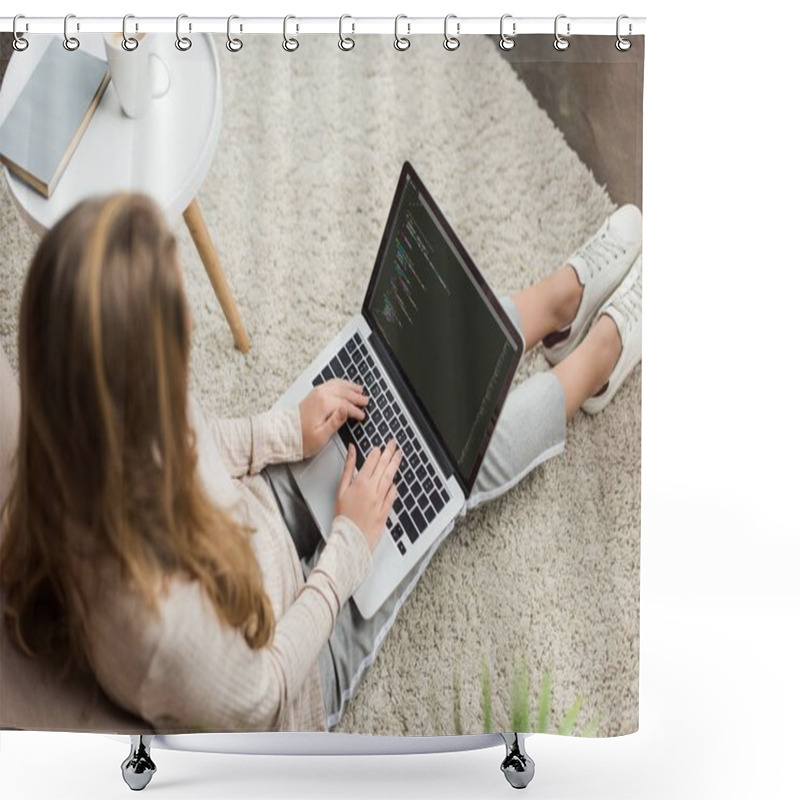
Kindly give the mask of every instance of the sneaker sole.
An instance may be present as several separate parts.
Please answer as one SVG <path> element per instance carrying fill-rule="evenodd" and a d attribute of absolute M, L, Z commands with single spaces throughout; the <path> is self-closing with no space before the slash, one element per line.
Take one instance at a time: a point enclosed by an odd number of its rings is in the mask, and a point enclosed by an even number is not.
<path fill-rule="evenodd" d="M 627 270 L 613 286 L 609 287 L 607 294 L 599 299 L 595 306 L 587 315 L 581 328 L 577 331 L 571 330 L 568 336 L 558 342 L 552 347 L 543 346 L 544 357 L 551 367 L 556 365 L 565 359 L 581 342 L 591 326 L 598 312 L 622 283 L 627 275 Z M 635 263 L 641 252 L 641 231 L 638 246 L 627 269 L 630 269 Z M 554 332 L 551 336 L 559 332 Z"/>
<path fill-rule="evenodd" d="M 595 319 L 596 315 L 599 310 L 611 296 L 625 278 L 624 274 L 622 278 L 615 286 L 613 286 L 605 297 L 601 298 L 600 302 L 588 313 L 581 328 L 576 331 L 572 330 L 567 338 L 553 348 L 543 347 L 544 356 L 550 367 L 555 366 L 562 361 L 578 346 L 585 336 Z"/>
<path fill-rule="evenodd" d="M 625 382 L 630 374 L 637 365 L 641 364 L 641 357 L 627 366 L 625 370 L 621 372 L 615 380 L 616 386 L 612 389 L 611 385 L 602 395 L 588 398 L 581 406 L 582 410 L 591 415 L 597 414 L 610 404 L 619 390 Z"/>

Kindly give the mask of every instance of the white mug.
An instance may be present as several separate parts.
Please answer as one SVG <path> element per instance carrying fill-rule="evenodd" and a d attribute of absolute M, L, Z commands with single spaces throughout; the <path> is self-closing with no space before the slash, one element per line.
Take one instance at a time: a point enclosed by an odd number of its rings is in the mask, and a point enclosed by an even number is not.
<path fill-rule="evenodd" d="M 152 49 L 153 37 L 145 33 L 129 34 L 129 37 L 137 39 L 139 44 L 134 50 L 129 51 L 122 48 L 122 33 L 113 33 L 104 35 L 106 55 L 112 80 L 123 112 L 129 117 L 134 118 L 143 117 L 151 110 L 154 100 L 163 97 L 170 89 L 170 75 L 166 62 Z"/>

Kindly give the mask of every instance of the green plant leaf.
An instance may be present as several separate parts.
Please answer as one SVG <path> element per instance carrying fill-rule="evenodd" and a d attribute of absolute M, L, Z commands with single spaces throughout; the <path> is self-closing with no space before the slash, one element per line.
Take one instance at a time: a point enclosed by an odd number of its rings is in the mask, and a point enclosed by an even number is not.
<path fill-rule="evenodd" d="M 572 732 L 583 704 L 583 698 L 580 694 L 567 712 L 558 730 L 559 735 L 570 735 Z"/>
<path fill-rule="evenodd" d="M 546 733 L 548 727 L 551 708 L 551 700 L 552 682 L 550 672 L 551 671 L 547 670 L 542 680 L 539 701 L 538 715 L 536 732 L 541 733 Z"/>
<path fill-rule="evenodd" d="M 512 683 L 511 708 L 511 732 L 529 732 L 531 728 L 529 674 L 526 666 L 522 660 L 517 660 L 515 664 Z"/>
<path fill-rule="evenodd" d="M 596 736 L 600 725 L 601 719 L 601 715 L 598 713 L 582 731 L 581 736 L 585 738 L 590 738 Z"/>
<path fill-rule="evenodd" d="M 453 705 L 454 733 L 459 736 L 463 734 L 463 730 L 461 704 L 461 681 L 457 669 L 454 668 L 453 681 Z"/>
<path fill-rule="evenodd" d="M 493 716 L 492 711 L 492 695 L 491 678 L 487 661 L 484 653 L 482 668 L 482 677 L 481 681 L 482 695 L 483 729 L 484 733 L 489 734 L 494 732 Z"/>

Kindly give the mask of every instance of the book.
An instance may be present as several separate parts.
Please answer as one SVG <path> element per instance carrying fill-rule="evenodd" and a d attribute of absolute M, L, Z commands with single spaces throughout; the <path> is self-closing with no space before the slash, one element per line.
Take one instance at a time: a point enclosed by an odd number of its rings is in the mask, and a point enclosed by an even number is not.
<path fill-rule="evenodd" d="M 50 44 L 0 127 L 0 161 L 23 180 L 47 198 L 51 196 L 91 119 L 110 80 L 107 61 L 79 50 L 69 52 L 63 49 L 60 39 L 54 38 Z"/>

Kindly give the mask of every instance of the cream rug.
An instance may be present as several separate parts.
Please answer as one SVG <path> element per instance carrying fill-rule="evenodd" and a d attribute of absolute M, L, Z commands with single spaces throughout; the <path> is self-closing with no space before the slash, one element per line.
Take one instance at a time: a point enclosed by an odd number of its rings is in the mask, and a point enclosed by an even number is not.
<path fill-rule="evenodd" d="M 298 52 L 287 56 L 276 37 L 248 37 L 243 51 L 233 56 L 216 40 L 222 69 L 224 116 L 218 150 L 198 197 L 254 344 L 246 357 L 234 351 L 229 331 L 185 227 L 179 229 L 180 250 L 195 323 L 192 378 L 195 391 L 213 414 L 238 414 L 266 409 L 362 301 L 402 162 L 410 159 L 497 293 L 509 293 L 549 272 L 598 227 L 614 205 L 501 56 L 493 39 L 467 36 L 456 53 L 446 53 L 437 37 L 419 37 L 407 53 L 396 53 L 391 38 L 361 36 L 354 51 L 343 55 L 330 37 L 304 37 Z M 546 670 L 552 672 L 552 731 L 578 696 L 584 698 L 576 732 L 598 723 L 601 736 L 628 733 L 638 728 L 641 369 L 637 369 L 609 408 L 595 419 L 581 414 L 569 428 L 566 452 L 460 523 L 440 549 L 403 610 L 337 730 L 389 734 L 453 733 L 457 714 L 463 732 L 482 732 L 481 677 L 484 658 L 492 678 L 495 729 L 508 729 L 512 663 L 520 658 L 529 668 L 534 719 L 538 689 Z M 17 311 L 25 269 L 37 242 L 14 209 L 4 182 L 0 191 L 0 339 L 14 366 Z M 515 382 L 547 366 L 538 350 L 525 358 Z"/>

